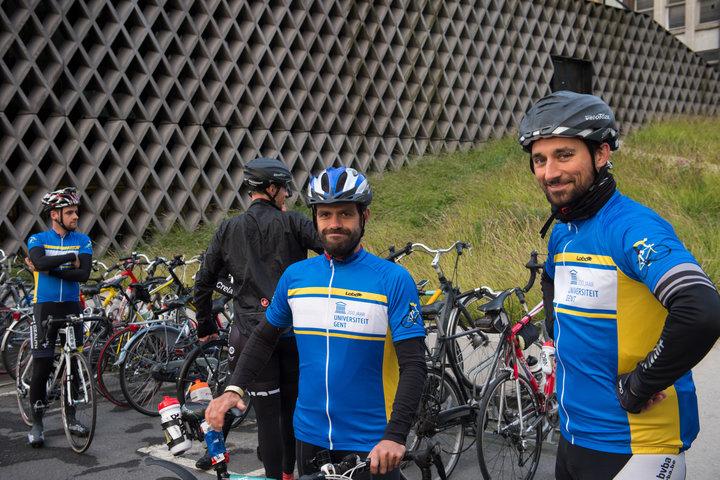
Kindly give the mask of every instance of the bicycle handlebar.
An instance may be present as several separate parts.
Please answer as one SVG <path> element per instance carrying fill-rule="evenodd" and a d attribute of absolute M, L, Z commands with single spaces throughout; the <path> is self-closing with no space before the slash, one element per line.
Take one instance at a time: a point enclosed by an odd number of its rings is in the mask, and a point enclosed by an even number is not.
<path fill-rule="evenodd" d="M 537 274 L 541 272 L 544 267 L 544 262 L 542 263 L 538 262 L 538 252 L 535 250 L 533 250 L 530 255 L 530 261 L 526 263 L 525 267 L 530 270 L 530 277 L 527 284 L 522 288 L 522 292 L 526 293 L 531 289 L 534 284 Z"/>
<path fill-rule="evenodd" d="M 348 478 L 354 473 L 366 471 L 370 469 L 371 459 L 361 460 L 359 456 L 353 454 L 345 456 L 339 463 L 333 463 L 329 462 L 321 465 L 317 465 L 321 470 L 318 472 L 301 476 L 299 480 L 325 480 L 328 476 L 335 478 L 340 476 Z M 412 461 L 423 471 L 423 478 L 429 478 L 430 470 L 431 465 L 435 465 L 441 480 L 446 480 L 447 476 L 440 456 L 441 450 L 437 442 L 432 442 L 425 450 L 406 451 L 403 457 L 402 461 Z"/>

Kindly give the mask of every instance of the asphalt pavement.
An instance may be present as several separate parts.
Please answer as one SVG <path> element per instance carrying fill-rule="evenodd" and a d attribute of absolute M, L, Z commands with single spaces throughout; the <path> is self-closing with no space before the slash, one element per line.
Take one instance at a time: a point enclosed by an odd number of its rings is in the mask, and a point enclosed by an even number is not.
<path fill-rule="evenodd" d="M 134 411 L 113 405 L 102 397 L 98 404 L 98 417 L 94 440 L 88 451 L 83 454 L 75 454 L 66 443 L 58 412 L 49 412 L 45 428 L 46 446 L 36 450 L 27 445 L 27 427 L 22 421 L 18 412 L 13 383 L 6 374 L 0 374 L 0 455 L 0 479 L 44 480 L 84 479 L 93 480 L 135 480 L 172 478 L 170 472 L 156 466 L 146 466 L 142 460 L 149 455 L 170 460 L 190 468 L 199 479 L 211 479 L 215 476 L 193 468 L 194 462 L 202 453 L 202 444 L 194 442 L 192 450 L 181 457 L 171 457 L 165 445 L 159 417 L 148 417 Z M 720 384 L 717 373 L 720 369 L 720 345 L 716 345 L 710 354 L 693 370 L 700 404 L 701 432 L 686 456 L 688 480 L 716 480 L 720 463 L 716 450 L 720 440 L 720 412 L 714 408 L 720 398 Z M 232 431 L 227 443 L 230 459 L 230 471 L 250 475 L 263 475 L 262 466 L 256 455 L 257 430 L 254 419 L 250 416 L 239 428 Z M 475 447 L 471 446 L 462 456 L 452 478 L 459 479 L 477 479 L 481 477 L 477 465 Z M 554 445 L 545 443 L 540 466 L 535 478 L 539 480 L 553 479 Z"/>

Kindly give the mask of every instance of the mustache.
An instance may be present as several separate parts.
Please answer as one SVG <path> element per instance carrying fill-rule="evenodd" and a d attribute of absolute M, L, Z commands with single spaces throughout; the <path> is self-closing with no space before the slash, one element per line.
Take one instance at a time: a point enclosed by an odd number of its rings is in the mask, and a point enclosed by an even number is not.
<path fill-rule="evenodd" d="M 324 235 L 333 234 L 340 234 L 351 235 L 352 231 L 348 229 L 340 228 L 333 229 L 331 228 L 325 228 L 327 229 L 323 229 L 321 233 Z"/>

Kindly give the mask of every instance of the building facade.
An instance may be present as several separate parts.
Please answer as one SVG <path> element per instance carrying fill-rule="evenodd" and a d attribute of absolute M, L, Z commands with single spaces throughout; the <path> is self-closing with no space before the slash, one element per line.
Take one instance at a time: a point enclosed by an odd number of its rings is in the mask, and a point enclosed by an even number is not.
<path fill-rule="evenodd" d="M 601 96 L 613 108 L 623 132 L 658 117 L 680 114 L 717 114 L 720 108 L 720 74 L 646 14 L 586 1 L 566 0 L 126 0 L 16 0 L 0 2 L 0 247 L 8 253 L 21 251 L 29 234 L 48 228 L 40 209 L 40 198 L 49 190 L 74 184 L 82 194 L 81 232 L 90 234 L 99 255 L 109 248 L 132 249 L 151 229 L 164 231 L 177 222 L 189 228 L 222 219 L 230 209 L 244 209 L 250 201 L 242 182 L 243 164 L 260 155 L 281 158 L 293 172 L 296 190 L 304 188 L 310 175 L 330 166 L 345 165 L 366 171 L 402 168 L 409 158 L 469 148 L 495 137 L 512 134 L 529 105 L 554 90 L 571 89 Z"/>

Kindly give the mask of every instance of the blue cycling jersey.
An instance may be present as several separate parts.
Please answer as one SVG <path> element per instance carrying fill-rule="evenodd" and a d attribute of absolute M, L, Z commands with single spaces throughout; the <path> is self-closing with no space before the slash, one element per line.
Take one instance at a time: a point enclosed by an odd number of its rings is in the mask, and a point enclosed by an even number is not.
<path fill-rule="evenodd" d="M 403 267 L 361 250 L 342 262 L 322 255 L 293 264 L 282 275 L 266 317 L 275 327 L 294 327 L 299 354 L 299 391 L 294 420 L 296 438 L 304 442 L 334 450 L 370 451 L 382 438 L 390 417 L 399 377 L 398 363 L 393 342 L 425 335 L 418 307 L 419 302 L 415 282 Z"/>
<path fill-rule="evenodd" d="M 667 398 L 644 413 L 631 414 L 622 409 L 614 388 L 618 375 L 632 371 L 654 348 L 660 337 L 668 312 L 661 302 L 670 296 L 670 290 L 679 286 L 671 276 L 701 269 L 677 237 L 671 225 L 651 210 L 616 192 L 599 212 L 589 219 L 556 224 L 549 241 L 546 271 L 554 281 L 554 298 L 557 371 L 557 393 L 560 404 L 560 427 L 565 438 L 573 444 L 599 451 L 615 453 L 675 454 L 689 447 L 699 431 L 697 402 L 691 372 L 687 372 L 666 390 Z"/>
<path fill-rule="evenodd" d="M 62 255 L 71 253 L 92 255 L 92 246 L 90 238 L 86 235 L 75 232 L 68 232 L 62 237 L 53 229 L 30 236 L 27 243 L 28 250 L 38 247 L 44 248 L 46 256 Z M 49 302 L 79 302 L 79 282 L 64 280 L 48 274 L 35 272 L 35 292 L 34 297 L 36 303 Z M 58 270 L 74 268 L 70 262 L 60 266 Z"/>

